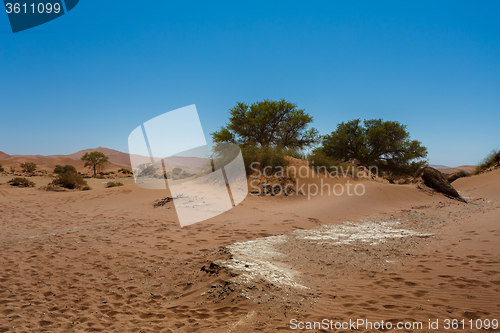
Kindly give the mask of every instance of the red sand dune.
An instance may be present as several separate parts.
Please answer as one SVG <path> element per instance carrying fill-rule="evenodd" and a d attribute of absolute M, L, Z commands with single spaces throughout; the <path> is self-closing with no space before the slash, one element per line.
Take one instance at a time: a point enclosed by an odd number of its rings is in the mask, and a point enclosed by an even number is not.
<path fill-rule="evenodd" d="M 0 152 L 0 163 L 5 167 L 15 166 L 20 171 L 20 163 L 33 162 L 37 164 L 37 169 L 40 170 L 52 171 L 56 165 L 72 165 L 76 167 L 78 171 L 84 172 L 89 170 L 84 167 L 84 162 L 80 159 L 85 153 L 89 153 L 95 151 L 101 152 L 109 157 L 109 162 L 105 167 L 103 171 L 116 171 L 122 168 L 132 169 L 129 154 L 107 148 L 100 147 L 92 149 L 87 149 L 68 155 L 51 155 L 47 156 L 41 155 L 10 155 Z M 165 166 L 169 171 L 175 167 L 180 167 L 186 170 L 195 169 L 207 163 L 205 159 L 190 157 L 181 157 L 176 156 L 168 158 L 168 165 Z M 151 161 L 150 157 L 142 156 L 136 156 L 135 162 L 140 164 L 147 163 Z"/>
<path fill-rule="evenodd" d="M 101 152 L 105 154 L 105 155 L 109 157 L 109 160 L 116 164 L 121 165 L 130 165 L 130 158 L 128 153 L 124 153 L 119 151 L 107 148 L 99 147 L 98 148 L 92 149 L 88 149 L 82 150 L 73 154 L 67 155 L 68 158 L 75 159 L 80 159 L 85 153 L 89 153 L 95 151 Z"/>
<path fill-rule="evenodd" d="M 0 151 L 0 160 L 2 160 L 6 159 L 10 157 L 11 156 L 7 154 Z"/>
<path fill-rule="evenodd" d="M 47 156 L 41 155 L 9 155 L 0 152 L 0 163 L 5 167 L 15 166 L 20 171 L 20 163 L 33 162 L 37 164 L 37 169 L 40 170 L 52 171 L 56 165 L 74 165 L 80 172 L 88 171 L 88 169 L 84 167 L 84 162 L 80 159 L 85 153 L 95 151 L 103 152 L 107 156 L 109 157 L 109 163 L 105 166 L 104 171 L 115 171 L 121 168 L 131 168 L 129 154 L 106 148 L 98 147 L 99 148 L 83 150 L 69 155 L 51 155 Z"/>
<path fill-rule="evenodd" d="M 474 165 L 462 165 L 464 166 L 460 166 L 452 168 L 436 168 L 443 173 L 448 174 L 452 174 L 460 171 L 464 171 L 470 173 L 472 173 L 474 170 L 475 172 L 476 166 Z"/>

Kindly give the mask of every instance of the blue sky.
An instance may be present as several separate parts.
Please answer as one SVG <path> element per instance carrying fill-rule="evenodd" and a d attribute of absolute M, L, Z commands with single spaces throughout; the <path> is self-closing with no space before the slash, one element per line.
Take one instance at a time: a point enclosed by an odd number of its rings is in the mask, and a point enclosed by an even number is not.
<path fill-rule="evenodd" d="M 165 112 L 195 103 L 204 129 L 208 135 L 227 122 L 229 109 L 239 101 L 251 103 L 263 99 L 288 99 L 313 116 L 315 127 L 323 134 L 331 133 L 338 123 L 356 118 L 395 120 L 407 125 L 412 138 L 421 141 L 429 149 L 429 163 L 453 166 L 476 163 L 493 149 L 499 149 L 498 128 L 500 119 L 500 1 L 415 1 L 353 2 L 349 1 L 299 2 L 290 1 L 242 2 L 101 1 L 83 0 L 69 13 L 51 22 L 24 32 L 12 34 L 6 13 L 0 13 L 0 150 L 10 154 L 68 154 L 83 149 L 102 146 L 127 152 L 127 136 L 140 124 Z"/>

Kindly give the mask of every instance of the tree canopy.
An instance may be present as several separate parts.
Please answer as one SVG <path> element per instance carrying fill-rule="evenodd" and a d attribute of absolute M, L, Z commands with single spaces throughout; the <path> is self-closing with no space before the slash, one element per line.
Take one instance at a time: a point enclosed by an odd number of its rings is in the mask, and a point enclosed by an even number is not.
<path fill-rule="evenodd" d="M 278 101 L 266 100 L 257 102 L 250 105 L 243 103 L 239 103 L 230 110 L 230 114 L 229 123 L 216 132 L 212 133 L 213 140 L 216 142 L 232 142 L 244 147 L 253 146 L 276 146 L 286 148 L 300 149 L 305 147 L 309 147 L 318 141 L 318 134 L 317 130 L 313 128 L 309 128 L 309 125 L 314 119 L 302 109 L 298 109 L 297 105 L 283 99 Z"/>
<path fill-rule="evenodd" d="M 321 149 L 329 156 L 339 160 L 346 161 L 356 159 L 363 165 L 367 165 L 377 166 L 384 170 L 390 171 L 394 173 L 411 173 L 427 162 L 423 160 L 427 155 L 427 149 L 421 145 L 421 142 L 414 140 L 410 140 L 410 136 L 406 129 L 406 126 L 394 121 L 384 121 L 380 119 L 364 120 L 362 123 L 359 118 L 345 123 L 343 122 L 338 125 L 336 130 L 329 135 L 323 137 Z"/>
<path fill-rule="evenodd" d="M 54 170 L 54 173 L 60 174 L 70 172 L 77 173 L 77 171 L 75 167 L 71 165 L 66 165 L 64 166 L 58 165 L 57 164 Z"/>
<path fill-rule="evenodd" d="M 21 166 L 23 168 L 22 172 L 33 173 L 35 170 L 36 172 L 37 167 L 36 163 L 32 162 L 24 162 L 26 163 L 22 163 Z"/>
<path fill-rule="evenodd" d="M 85 161 L 85 165 L 84 166 L 89 168 L 89 169 L 93 170 L 93 174 L 95 178 L 96 177 L 97 169 L 101 169 L 108 161 L 108 157 L 103 153 L 96 151 L 89 153 L 85 153 L 81 160 Z"/>
<path fill-rule="evenodd" d="M 139 169 L 140 176 L 154 176 L 156 173 L 157 169 L 153 164 L 149 163 L 145 163 L 138 166 L 138 171 Z"/>

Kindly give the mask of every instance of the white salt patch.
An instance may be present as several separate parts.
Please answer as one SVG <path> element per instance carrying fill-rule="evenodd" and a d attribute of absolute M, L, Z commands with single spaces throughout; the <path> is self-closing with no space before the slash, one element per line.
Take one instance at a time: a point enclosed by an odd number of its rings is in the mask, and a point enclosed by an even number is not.
<path fill-rule="evenodd" d="M 357 241 L 366 242 L 372 245 L 376 245 L 389 238 L 400 238 L 412 236 L 421 237 L 426 237 L 432 234 L 425 234 L 410 230 L 393 228 L 393 227 L 401 223 L 397 222 L 378 222 L 364 221 L 360 223 L 354 223 L 346 222 L 340 225 L 334 225 L 324 226 L 320 229 L 312 230 L 299 230 L 292 233 L 296 237 L 300 239 L 320 241 L 334 245 L 346 245 Z"/>
<path fill-rule="evenodd" d="M 399 228 L 395 228 L 401 222 L 383 222 L 363 221 L 359 223 L 346 222 L 340 225 L 331 225 L 313 230 L 297 230 L 288 235 L 272 236 L 233 244 L 227 247 L 233 256 L 231 260 L 221 262 L 222 265 L 239 273 L 238 279 L 245 284 L 255 281 L 263 280 L 278 286 L 287 286 L 297 288 L 308 288 L 298 283 L 293 279 L 300 273 L 278 260 L 286 256 L 277 249 L 280 244 L 294 242 L 300 247 L 299 241 L 313 241 L 335 245 L 350 245 L 355 242 L 363 242 L 373 246 L 392 238 L 415 237 L 427 237 L 433 235 Z"/>
<path fill-rule="evenodd" d="M 221 263 L 230 269 L 243 273 L 239 277 L 242 283 L 250 283 L 253 281 L 263 280 L 278 286 L 288 286 L 296 288 L 307 288 L 295 282 L 294 277 L 299 273 L 294 271 L 288 266 L 275 260 L 284 255 L 276 250 L 275 245 L 288 241 L 289 236 L 271 236 L 273 237 L 260 238 L 251 241 L 236 243 L 226 247 L 234 257 L 230 260 Z"/>

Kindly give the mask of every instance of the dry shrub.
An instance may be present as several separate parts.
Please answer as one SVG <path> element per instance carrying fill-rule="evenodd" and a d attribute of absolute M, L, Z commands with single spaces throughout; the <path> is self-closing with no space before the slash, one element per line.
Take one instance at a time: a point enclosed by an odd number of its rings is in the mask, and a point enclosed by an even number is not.
<path fill-rule="evenodd" d="M 120 186 L 123 186 L 124 184 L 120 182 L 112 181 L 114 182 L 108 182 L 106 187 L 109 188 Z"/>
<path fill-rule="evenodd" d="M 34 187 L 35 185 L 35 183 L 25 178 L 17 177 L 15 178 L 14 178 L 7 182 L 12 186 L 25 187 Z"/>
<path fill-rule="evenodd" d="M 476 169 L 473 174 L 479 174 L 489 169 L 490 168 L 500 165 L 500 151 L 493 150 L 491 153 L 486 156 L 476 168 Z"/>
<path fill-rule="evenodd" d="M 244 161 L 246 171 L 248 175 L 252 173 L 253 169 L 263 169 L 269 166 L 273 170 L 279 167 L 284 168 L 288 166 L 289 164 L 288 160 L 285 157 L 284 149 L 279 147 L 271 147 L 265 146 L 257 147 L 251 146 L 253 147 L 245 147 L 241 148 L 242 154 Z"/>
<path fill-rule="evenodd" d="M 57 178 L 52 181 L 49 185 L 56 185 L 69 189 L 83 189 L 84 187 L 88 187 L 88 183 L 84 180 L 82 176 L 77 173 L 73 172 L 66 172 L 64 173 L 58 174 Z"/>
<path fill-rule="evenodd" d="M 48 184 L 50 185 L 40 187 L 41 190 L 45 191 L 49 191 L 60 192 L 65 191 L 67 190 L 57 185 L 52 184 Z"/>

